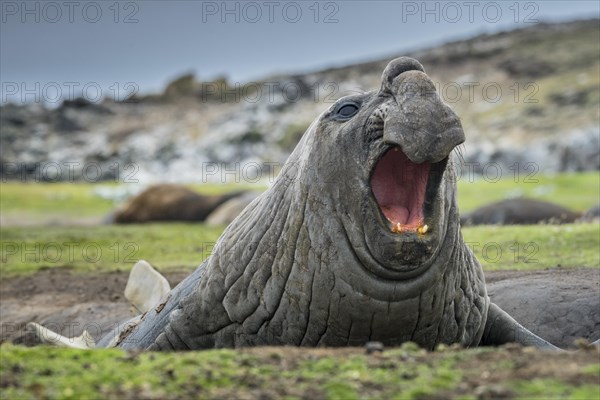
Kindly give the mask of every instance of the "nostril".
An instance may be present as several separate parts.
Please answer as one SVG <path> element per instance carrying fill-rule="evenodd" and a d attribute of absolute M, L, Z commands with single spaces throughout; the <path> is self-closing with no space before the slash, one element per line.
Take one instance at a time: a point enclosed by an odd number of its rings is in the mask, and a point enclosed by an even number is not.
<path fill-rule="evenodd" d="M 424 67 L 416 60 L 412 58 L 408 57 L 399 57 L 389 62 L 382 75 L 382 85 L 384 89 L 390 90 L 392 86 L 392 81 L 399 75 L 405 72 L 410 71 L 418 71 L 425 72 Z"/>

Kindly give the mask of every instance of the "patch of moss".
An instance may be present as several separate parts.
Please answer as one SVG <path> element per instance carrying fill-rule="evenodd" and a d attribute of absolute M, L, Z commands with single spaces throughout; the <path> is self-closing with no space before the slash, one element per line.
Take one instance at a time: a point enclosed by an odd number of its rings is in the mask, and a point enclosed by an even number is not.
<path fill-rule="evenodd" d="M 136 353 L 113 349 L 87 351 L 45 347 L 28 348 L 6 344 L 0 346 L 0 397 L 5 398 L 181 398 L 339 398 L 407 399 L 450 398 L 472 399 L 495 393 L 508 393 L 517 398 L 597 398 L 599 386 L 585 371 L 597 363 L 597 353 L 569 354 L 502 348 L 461 349 L 455 346 L 438 352 L 426 352 L 409 343 L 400 347 L 369 355 L 356 348 L 336 349 L 264 348 L 197 351 L 178 353 Z M 570 373 L 562 379 L 560 371 L 567 360 L 570 366 Z M 491 365 L 495 375 L 481 379 L 482 370 L 487 371 Z M 541 362 L 547 366 L 544 371 L 522 374 L 523 369 L 535 372 Z M 509 363 L 497 363 L 509 359 L 517 359 L 519 367 Z"/>
<path fill-rule="evenodd" d="M 595 364 L 586 367 L 582 369 L 582 372 L 589 375 L 596 376 L 600 377 L 600 364 Z"/>
<path fill-rule="evenodd" d="M 583 385 L 579 387 L 575 387 L 571 385 L 567 385 L 562 382 L 550 379 L 533 379 L 514 382 L 514 389 L 520 393 L 518 398 L 525 399 L 575 399 L 596 399 L 600 397 L 600 390 L 599 386 L 591 385 Z"/>
<path fill-rule="evenodd" d="M 217 350 L 181 353 L 126 353 L 117 349 L 87 351 L 41 347 L 31 348 L 3 345 L 2 370 L 3 398 L 38 396 L 74 399 L 92 395 L 105 397 L 177 398 L 189 396 L 208 398 L 237 397 L 241 394 L 266 393 L 302 398 L 312 393 L 318 397 L 356 399 L 364 397 L 414 399 L 454 387 L 460 380 L 460 372 L 451 370 L 457 359 L 451 353 L 434 365 L 402 361 L 413 354 L 426 354 L 410 346 L 376 357 L 369 357 L 356 351 L 351 355 L 327 355 L 291 364 L 286 362 L 285 352 L 275 350 L 284 357 L 274 358 L 267 354 L 230 350 Z"/>

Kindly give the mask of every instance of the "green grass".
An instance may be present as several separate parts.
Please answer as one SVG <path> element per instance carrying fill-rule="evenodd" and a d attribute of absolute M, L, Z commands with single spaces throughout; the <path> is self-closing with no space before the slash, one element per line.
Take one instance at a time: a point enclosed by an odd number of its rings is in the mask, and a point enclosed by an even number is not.
<path fill-rule="evenodd" d="M 587 385 L 577 388 L 573 388 L 551 379 L 532 379 L 532 380 L 512 382 L 513 387 L 520 393 L 519 398 L 524 399 L 574 399 L 572 400 L 597 399 L 600 397 L 599 389 L 597 386 Z"/>
<path fill-rule="evenodd" d="M 140 259 L 148 260 L 159 270 L 176 269 L 193 270 L 208 256 L 223 228 L 210 227 L 199 224 L 149 224 L 145 225 L 77 227 L 26 227 L 0 228 L 2 238 L 1 259 L 1 272 L 3 278 L 47 268 L 58 267 L 67 267 L 80 272 L 123 270 L 127 271 Z"/>
<path fill-rule="evenodd" d="M 491 202 L 514 196 L 523 196 L 553 202 L 575 211 L 583 211 L 600 203 L 600 173 L 596 172 L 577 173 L 571 174 L 543 175 L 536 173 L 533 167 L 517 174 L 513 171 L 502 171 L 502 179 L 495 181 L 496 170 L 489 169 L 487 180 L 483 178 L 474 179 L 469 177 L 468 170 L 465 169 L 463 174 L 458 181 L 458 203 L 461 212 L 466 212 Z"/>
<path fill-rule="evenodd" d="M 475 254 L 485 270 L 503 270 L 507 269 L 522 270 L 533 270 L 554 267 L 587 267 L 600 268 L 600 226 L 596 223 L 552 225 L 508 226 L 482 226 L 463 228 L 462 230 L 465 241 Z"/>
<path fill-rule="evenodd" d="M 95 195 L 93 190 L 96 186 L 92 184 L 78 183 L 22 183 L 8 182 L 0 184 L 0 209 L 3 215 L 14 214 L 38 216 L 48 213 L 70 215 L 75 217 L 80 216 L 101 216 L 109 212 L 113 207 L 113 202 Z M 108 186 L 117 186 L 113 184 Z"/>
<path fill-rule="evenodd" d="M 71 227 L 16 227 L 0 228 L 2 238 L 0 271 L 3 278 L 34 272 L 41 269 L 57 267 L 67 267 L 79 272 L 94 272 L 120 270 L 128 271 L 137 260 L 145 259 L 160 270 L 192 270 L 208 256 L 222 231 L 223 227 L 210 227 L 203 224 L 188 224 L 174 223 L 117 226 Z M 600 228 L 596 222 L 587 224 L 516 226 L 484 226 L 463 228 L 464 238 L 486 270 L 514 269 L 519 270 L 541 269 L 551 267 L 571 267 L 582 266 L 600 268 Z"/>
<path fill-rule="evenodd" d="M 475 391 L 486 387 L 488 380 L 481 377 L 482 372 L 508 377 L 506 382 L 496 380 L 494 385 L 518 398 L 546 397 L 597 398 L 599 376 L 585 372 L 598 365 L 597 354 L 592 352 L 566 355 L 545 352 L 527 353 L 525 349 L 483 348 L 466 350 L 448 347 L 433 354 L 420 349 L 412 343 L 367 356 L 362 349 L 334 349 L 266 348 L 200 351 L 177 353 L 129 353 L 116 349 L 93 350 L 89 351 L 43 347 L 27 348 L 6 344 L 1 346 L 0 377 L 2 398 L 60 398 L 65 399 L 98 398 L 316 398 L 353 399 L 363 398 L 386 399 L 468 398 Z M 541 363 L 547 366 L 533 379 L 521 375 L 522 368 L 537 369 Z M 566 362 L 569 362 L 569 377 L 556 376 Z M 518 362 L 506 362 L 514 357 Z"/>

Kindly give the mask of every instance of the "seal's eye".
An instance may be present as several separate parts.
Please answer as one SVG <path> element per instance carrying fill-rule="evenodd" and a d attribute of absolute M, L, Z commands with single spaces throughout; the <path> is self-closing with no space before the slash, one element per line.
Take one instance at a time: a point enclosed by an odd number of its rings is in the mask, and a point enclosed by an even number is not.
<path fill-rule="evenodd" d="M 348 119 L 352 117 L 357 113 L 359 109 L 358 105 L 357 105 L 353 103 L 348 103 L 341 105 L 337 110 L 335 114 L 335 115 L 341 119 Z"/>

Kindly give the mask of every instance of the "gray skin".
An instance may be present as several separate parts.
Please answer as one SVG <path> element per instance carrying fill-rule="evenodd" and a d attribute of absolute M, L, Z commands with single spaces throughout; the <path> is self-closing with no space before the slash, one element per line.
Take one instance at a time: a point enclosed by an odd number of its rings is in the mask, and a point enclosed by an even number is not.
<path fill-rule="evenodd" d="M 383 73 L 380 90 L 342 98 L 312 123 L 271 188 L 251 203 L 223 233 L 213 253 L 199 268 L 172 291 L 162 304 L 123 327 L 116 346 L 127 349 L 176 350 L 266 345 L 323 346 L 363 345 L 371 340 L 392 346 L 411 340 L 430 350 L 440 343 L 458 343 L 464 346 L 491 345 L 514 342 L 546 348 L 556 348 L 528 331 L 488 299 L 482 268 L 462 239 L 456 201 L 455 172 L 447 161 L 453 149 L 465 140 L 458 117 L 438 97 L 433 84 L 418 61 L 402 57 L 390 62 Z M 394 233 L 378 205 L 369 182 L 376 164 L 393 147 L 400 148 L 413 163 L 431 163 L 424 205 L 424 220 L 429 229 L 424 235 L 413 231 Z M 345 118 L 340 110 L 347 104 L 358 106 L 358 113 Z M 106 346 L 112 338 L 106 337 L 99 345 Z"/>

